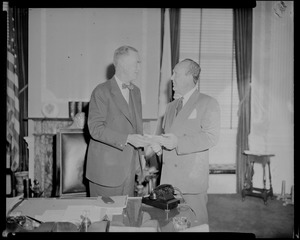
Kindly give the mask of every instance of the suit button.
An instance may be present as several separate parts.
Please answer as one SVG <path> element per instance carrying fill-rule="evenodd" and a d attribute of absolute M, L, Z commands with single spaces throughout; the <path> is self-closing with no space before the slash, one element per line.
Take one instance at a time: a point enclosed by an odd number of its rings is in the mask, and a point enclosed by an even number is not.
<path fill-rule="evenodd" d="M 177 164 L 174 164 L 174 167 L 177 167 Z"/>

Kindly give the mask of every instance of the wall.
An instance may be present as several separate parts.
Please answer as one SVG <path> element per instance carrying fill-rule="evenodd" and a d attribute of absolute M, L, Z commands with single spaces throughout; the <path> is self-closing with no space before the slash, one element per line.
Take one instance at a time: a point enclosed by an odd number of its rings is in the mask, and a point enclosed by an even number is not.
<path fill-rule="evenodd" d="M 286 192 L 290 193 L 291 187 L 294 183 L 294 88 L 294 77 L 293 73 L 294 69 L 293 65 L 294 61 L 294 31 L 293 2 L 284 1 L 282 6 L 279 1 L 256 1 L 256 7 L 253 12 L 253 47 L 252 70 L 251 133 L 249 137 L 250 150 L 273 153 L 276 156 L 271 158 L 271 172 L 273 189 L 275 193 L 281 193 L 282 180 L 286 180 Z M 263 185 L 262 178 L 262 167 L 258 165 L 254 169 L 255 173 L 254 178 L 254 185 L 260 187 Z"/>
<path fill-rule="evenodd" d="M 41 111 L 43 104 L 49 102 L 56 103 L 58 110 L 58 117 L 68 117 L 68 100 L 89 101 L 91 91 L 97 84 L 106 80 L 110 74 L 113 52 L 119 45 L 128 44 L 135 46 L 140 52 L 142 60 L 142 70 L 136 84 L 141 87 L 143 104 L 143 118 L 154 120 L 145 122 L 144 128 L 146 133 L 153 133 L 156 127 L 159 75 L 160 27 L 160 9 L 140 9 L 30 9 L 29 14 L 29 117 L 43 117 Z M 293 19 L 291 2 L 285 2 L 287 6 L 285 13 L 282 17 L 278 17 L 274 11 L 274 7 L 277 2 L 265 2 L 257 1 L 253 13 L 252 101 L 251 132 L 249 139 L 251 150 L 272 152 L 276 155 L 271 159 L 272 177 L 273 188 L 275 193 L 280 193 L 282 180 L 286 181 L 287 192 L 294 183 L 294 164 L 293 107 Z M 220 137 L 219 144 L 210 151 L 210 163 L 235 163 L 236 141 L 236 130 L 229 130 Z M 235 192 L 235 175 L 223 177 L 219 175 L 210 179 L 211 192 Z M 262 186 L 262 171 L 261 166 L 255 166 L 254 185 Z M 33 133 L 32 122 L 29 122 L 29 134 Z"/>
<path fill-rule="evenodd" d="M 139 50 L 142 63 L 142 68 L 138 78 L 135 83 L 140 87 L 142 95 L 143 117 L 147 119 L 157 117 L 160 52 L 160 9 L 124 8 L 101 8 L 95 9 L 67 8 L 43 9 L 35 8 L 29 10 L 29 117 L 44 117 L 41 111 L 44 104 L 51 103 L 57 108 L 57 117 L 68 117 L 68 101 L 89 101 L 91 92 L 96 85 L 109 79 L 113 74 L 112 62 L 114 50 L 121 45 L 130 45 Z"/>

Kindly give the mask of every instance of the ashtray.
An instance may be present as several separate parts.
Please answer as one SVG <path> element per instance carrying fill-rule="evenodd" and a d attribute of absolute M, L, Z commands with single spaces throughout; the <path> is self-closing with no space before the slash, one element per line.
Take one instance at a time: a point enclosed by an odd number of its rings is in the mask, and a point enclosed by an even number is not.
<path fill-rule="evenodd" d="M 187 218 L 188 217 L 174 217 L 173 220 L 173 224 L 176 231 L 181 231 L 186 229 L 190 227 L 191 223 L 190 222 Z"/>

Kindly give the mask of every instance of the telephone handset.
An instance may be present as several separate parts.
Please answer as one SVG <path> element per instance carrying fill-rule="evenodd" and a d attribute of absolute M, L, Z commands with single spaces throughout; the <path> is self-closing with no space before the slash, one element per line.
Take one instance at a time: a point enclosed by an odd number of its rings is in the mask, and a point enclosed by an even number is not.
<path fill-rule="evenodd" d="M 177 207 L 180 200 L 175 198 L 174 195 L 174 188 L 172 185 L 168 184 L 162 184 L 153 189 L 153 191 L 151 192 L 149 197 L 143 197 L 142 199 L 142 203 L 166 210 L 166 209 L 169 210 L 174 208 Z"/>
<path fill-rule="evenodd" d="M 168 184 L 162 184 L 153 189 L 152 193 L 150 194 L 150 198 L 154 199 L 158 199 L 164 201 L 166 201 L 174 199 L 174 189 L 172 185 Z"/>

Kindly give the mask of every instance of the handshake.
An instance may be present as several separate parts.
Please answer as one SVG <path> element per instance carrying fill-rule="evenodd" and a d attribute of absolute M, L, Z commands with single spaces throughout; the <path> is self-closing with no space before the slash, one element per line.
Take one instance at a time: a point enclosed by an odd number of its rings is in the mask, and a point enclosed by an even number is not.
<path fill-rule="evenodd" d="M 162 154 L 162 150 L 163 146 L 166 149 L 171 150 L 177 147 L 178 141 L 178 140 L 177 136 L 171 133 L 167 133 L 169 134 L 155 135 L 150 135 L 146 134 L 144 135 L 136 134 L 132 134 L 128 135 L 127 142 L 133 146 L 137 148 L 144 147 L 145 153 L 146 156 L 150 156 L 154 151 L 158 156 Z"/>

